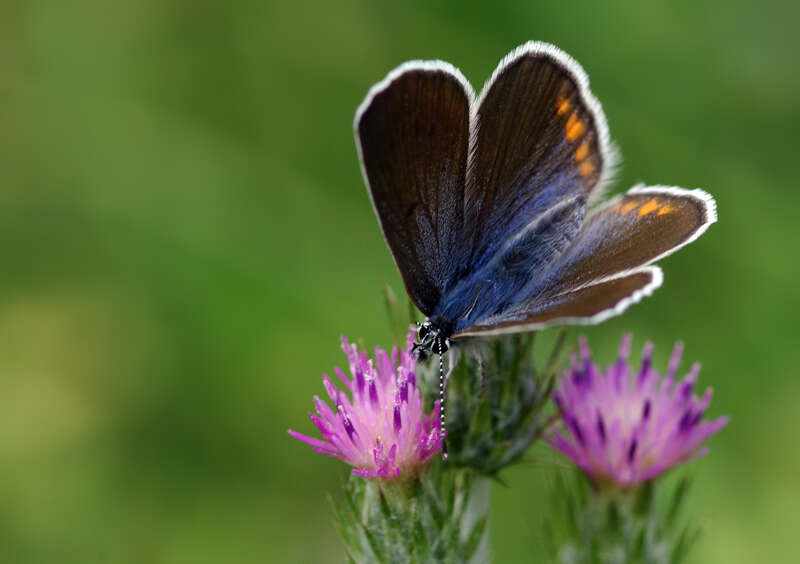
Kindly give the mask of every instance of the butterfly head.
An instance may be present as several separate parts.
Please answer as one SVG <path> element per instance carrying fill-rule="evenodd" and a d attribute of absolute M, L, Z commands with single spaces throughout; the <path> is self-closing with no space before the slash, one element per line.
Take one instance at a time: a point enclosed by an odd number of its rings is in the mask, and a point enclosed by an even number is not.
<path fill-rule="evenodd" d="M 417 337 L 418 341 L 414 343 L 412 350 L 419 360 L 426 360 L 432 353 L 441 354 L 448 350 L 449 346 L 449 339 L 445 331 L 437 324 L 429 319 L 426 319 L 423 323 L 418 325 L 418 333 Z"/>

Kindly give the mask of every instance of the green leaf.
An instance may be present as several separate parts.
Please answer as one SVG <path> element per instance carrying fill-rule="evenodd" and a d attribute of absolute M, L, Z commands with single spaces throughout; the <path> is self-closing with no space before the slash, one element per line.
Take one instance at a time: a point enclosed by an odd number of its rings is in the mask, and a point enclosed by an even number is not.
<path fill-rule="evenodd" d="M 557 364 L 562 353 L 568 331 L 568 327 L 565 326 L 560 329 L 556 342 L 551 351 L 551 353 L 545 366 L 543 373 L 546 375 L 555 372 Z"/>
<path fill-rule="evenodd" d="M 373 532 L 368 526 L 362 525 L 361 528 L 367 541 L 368 542 L 373 554 L 378 561 L 382 563 L 388 563 L 388 560 L 385 554 L 383 553 L 381 545 Z"/>
<path fill-rule="evenodd" d="M 632 551 L 632 556 L 635 561 L 641 561 L 645 558 L 646 536 L 646 531 L 644 528 L 639 531 Z"/>
<path fill-rule="evenodd" d="M 431 552 L 430 553 L 431 541 L 427 536 L 421 520 L 415 518 L 413 525 L 413 543 L 418 550 L 420 558 L 426 558 L 430 556 Z"/>
<path fill-rule="evenodd" d="M 690 549 L 699 537 L 700 530 L 693 527 L 687 524 L 683 529 L 677 541 L 674 545 L 670 555 L 670 562 L 673 564 L 678 564 L 684 560 Z"/>
<path fill-rule="evenodd" d="M 679 481 L 675 488 L 665 522 L 665 526 L 669 528 L 673 527 L 674 525 L 682 503 L 691 484 L 691 479 L 687 473 Z"/>
<path fill-rule="evenodd" d="M 462 555 L 464 559 L 468 560 L 472 558 L 480 545 L 484 535 L 488 521 L 488 514 L 479 519 L 468 536 L 464 546 Z"/>
<path fill-rule="evenodd" d="M 638 489 L 635 501 L 634 510 L 635 514 L 639 516 L 649 515 L 653 504 L 654 492 L 653 481 L 648 481 L 640 485 Z"/>
<path fill-rule="evenodd" d="M 330 494 L 325 495 L 334 514 L 334 519 L 335 527 L 339 532 L 349 553 L 349 547 L 353 546 L 357 546 L 357 538 L 355 532 L 350 524 L 351 521 L 345 513 L 343 508 L 338 505 Z"/>
<path fill-rule="evenodd" d="M 606 516 L 606 524 L 607 534 L 614 535 L 618 533 L 621 529 L 621 521 L 622 521 L 616 500 L 611 499 L 607 505 Z"/>

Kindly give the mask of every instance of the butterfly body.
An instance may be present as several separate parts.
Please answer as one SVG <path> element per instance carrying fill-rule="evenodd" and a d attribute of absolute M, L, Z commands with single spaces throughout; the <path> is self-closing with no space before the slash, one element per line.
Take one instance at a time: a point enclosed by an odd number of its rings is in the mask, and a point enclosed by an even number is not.
<path fill-rule="evenodd" d="M 428 318 L 418 327 L 418 342 L 414 343 L 412 350 L 417 357 L 422 360 L 427 359 L 433 352 L 440 355 L 448 350 L 450 345 L 449 338 L 449 331 L 443 328 L 435 321 Z"/>
<path fill-rule="evenodd" d="M 603 109 L 588 89 L 588 77 L 572 58 L 551 45 L 531 41 L 504 58 L 477 98 L 463 75 L 451 65 L 438 61 L 405 63 L 372 88 L 356 113 L 354 128 L 364 178 L 385 237 L 412 301 L 428 317 L 420 329 L 419 355 L 442 352 L 460 339 L 531 330 L 566 323 L 596 323 L 621 312 L 661 285 L 662 271 L 651 263 L 698 237 L 716 218 L 714 200 L 704 191 L 662 187 L 638 187 L 603 204 L 596 203 L 615 166 Z"/>

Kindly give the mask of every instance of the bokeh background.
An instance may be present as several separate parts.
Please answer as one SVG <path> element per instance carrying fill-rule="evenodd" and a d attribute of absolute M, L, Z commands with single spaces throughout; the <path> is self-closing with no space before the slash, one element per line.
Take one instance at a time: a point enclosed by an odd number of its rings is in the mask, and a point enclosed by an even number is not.
<path fill-rule="evenodd" d="M 479 87 L 505 53 L 530 38 L 554 42 L 586 67 L 624 158 L 616 193 L 639 181 L 705 188 L 718 198 L 720 221 L 699 241 L 663 262 L 667 283 L 655 296 L 614 320 L 586 331 L 600 360 L 610 361 L 623 330 L 656 341 L 658 362 L 664 363 L 673 340 L 685 339 L 687 360 L 702 360 L 701 384 L 715 386 L 711 415 L 730 414 L 733 422 L 711 442 L 712 454 L 695 465 L 689 512 L 705 531 L 691 554 L 692 562 L 780 562 L 798 558 L 800 390 L 796 358 L 800 304 L 797 171 L 800 121 L 799 4 L 763 2 L 513 2 L 499 6 L 489 2 L 206 2 L 201 0 L 5 1 L 0 4 L 0 548 L 0 563 L 338 562 L 343 559 L 324 494 L 337 491 L 347 469 L 288 438 L 287 427 L 310 432 L 311 395 L 322 393 L 319 374 L 344 361 L 337 344 L 340 332 L 376 345 L 390 343 L 380 292 L 383 282 L 402 289 L 361 182 L 352 136 L 351 117 L 369 87 L 405 59 L 438 58 L 452 61 Z M 537 462 L 506 472 L 507 487 L 493 488 L 493 552 L 496 562 L 535 562 L 543 547 L 539 536 L 552 464 Z"/>

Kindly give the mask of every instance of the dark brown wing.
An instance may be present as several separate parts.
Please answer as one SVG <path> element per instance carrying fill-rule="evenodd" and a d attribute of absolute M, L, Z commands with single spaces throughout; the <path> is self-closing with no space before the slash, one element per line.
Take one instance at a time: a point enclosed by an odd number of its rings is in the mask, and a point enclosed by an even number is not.
<path fill-rule="evenodd" d="M 459 71 L 445 62 L 411 62 L 397 68 L 371 89 L 356 113 L 354 127 L 363 173 L 383 232 L 410 297 L 423 313 L 428 314 L 438 302 L 447 283 L 458 268 L 458 246 L 463 230 L 463 206 L 469 136 L 469 114 L 473 96 L 471 88 Z"/>
<path fill-rule="evenodd" d="M 468 263 L 475 270 L 490 260 L 500 246 L 537 216 L 564 199 L 582 196 L 586 198 L 608 179 L 613 163 L 606 122 L 600 105 L 588 89 L 588 78 L 576 61 L 553 46 L 532 41 L 514 51 L 502 61 L 485 87 L 473 110 L 473 136 L 467 177 L 465 223 L 469 231 L 466 251 L 472 256 Z"/>

